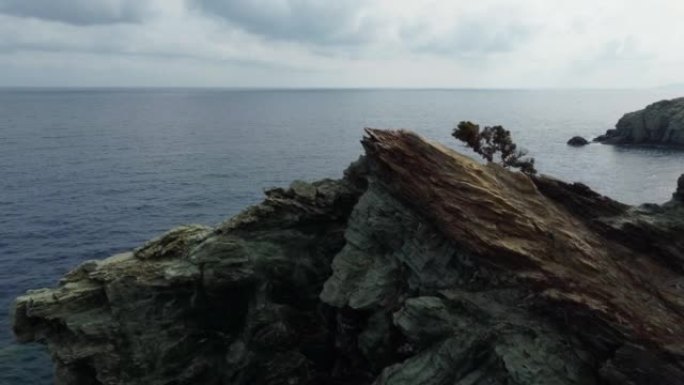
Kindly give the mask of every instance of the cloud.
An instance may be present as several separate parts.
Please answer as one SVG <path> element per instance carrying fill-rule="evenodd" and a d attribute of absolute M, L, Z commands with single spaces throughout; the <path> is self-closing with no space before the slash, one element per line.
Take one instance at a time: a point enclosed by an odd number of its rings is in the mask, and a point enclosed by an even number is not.
<path fill-rule="evenodd" d="M 0 15 L 0 60 L 9 55 L 20 57 L 24 63 L 31 55 L 41 58 L 40 64 L 52 59 L 78 67 L 96 61 L 101 64 L 108 60 L 115 62 L 119 59 L 128 66 L 135 60 L 159 63 L 157 71 L 162 74 L 176 61 L 193 62 L 193 67 L 203 64 L 210 66 L 222 65 L 226 70 L 241 66 L 275 70 L 309 72 L 318 70 L 334 63 L 331 59 L 322 58 L 301 47 L 293 47 L 287 44 L 267 43 L 240 30 L 219 25 L 181 12 L 175 15 L 169 14 L 141 24 L 75 25 L 43 20 Z M 0 72 L 0 85 L 10 83 L 9 75 Z M 72 61 L 71 57 L 88 58 L 83 61 Z"/>
<path fill-rule="evenodd" d="M 76 25 L 87 25 L 121 23 L 140 23 L 152 12 L 149 1 L 141 0 L 0 0 L 0 13 L 21 17 L 42 19 L 61 22 Z"/>
<path fill-rule="evenodd" d="M 454 16 L 453 21 L 440 24 L 431 23 L 427 18 L 403 25 L 400 30 L 400 36 L 407 45 L 413 51 L 460 57 L 484 56 L 490 54 L 509 52 L 517 49 L 528 41 L 534 38 L 538 26 L 531 22 L 504 13 L 498 8 L 479 13 L 458 15 Z"/>
<path fill-rule="evenodd" d="M 646 61 L 655 57 L 641 48 L 634 37 L 635 36 L 627 36 L 625 37 L 612 39 L 602 45 L 595 59 L 598 61 L 612 62 L 617 61 Z"/>
<path fill-rule="evenodd" d="M 298 41 L 298 42 L 322 44 L 356 44 L 370 40 L 377 26 L 371 16 L 365 13 L 365 6 L 368 2 L 360 0 L 351 0 L 327 2 L 315 0 L 194 0 L 189 3 L 205 13 L 220 18 L 249 32 L 269 39 Z"/>
<path fill-rule="evenodd" d="M 684 15 L 684 3 L 667 0 L 619 0 L 552 2 L 545 0 L 420 0 L 345 0 L 334 2 L 307 0 L 0 0 L 0 85 L 56 83 L 81 84 L 156 85 L 274 86 L 457 87 L 533 87 L 574 86 L 600 87 L 652 85 L 679 81 L 684 55 L 671 44 L 684 38 L 684 27 L 679 21 Z M 639 20 L 639 28 L 634 28 L 634 20 Z"/>
<path fill-rule="evenodd" d="M 483 0 L 484 6 L 429 0 L 425 2 L 417 2 L 397 0 L 379 0 L 373 1 L 353 0 L 325 3 L 315 0 L 188 0 L 191 9 L 211 19 L 220 21 L 227 25 L 268 41 L 291 43 L 306 46 L 311 53 L 325 57 L 356 61 L 369 59 L 402 60 L 408 57 L 428 54 L 466 60 L 478 59 L 485 61 L 489 55 L 505 53 L 516 49 L 535 37 L 536 23 L 526 18 L 520 7 L 502 6 L 490 0 Z"/>

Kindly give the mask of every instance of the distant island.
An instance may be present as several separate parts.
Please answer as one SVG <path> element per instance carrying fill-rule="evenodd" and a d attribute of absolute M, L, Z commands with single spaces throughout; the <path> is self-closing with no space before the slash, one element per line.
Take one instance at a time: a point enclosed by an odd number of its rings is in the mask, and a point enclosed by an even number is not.
<path fill-rule="evenodd" d="M 684 384 L 684 176 L 678 180 L 672 200 L 662 205 L 629 206 L 596 193 L 583 184 L 507 170 L 494 163 L 483 164 L 410 132 L 368 129 L 362 143 L 366 154 L 347 169 L 342 179 L 292 183 L 290 187 L 267 190 L 265 200 L 214 228 L 195 225 L 176 228 L 130 252 L 83 263 L 63 277 L 56 288 L 29 291 L 15 301 L 14 333 L 21 342 L 45 342 L 53 357 L 56 385 L 130 384 L 349 385 L 543 384 L 616 385 Z M 681 130 L 676 126 L 679 98 L 624 117 L 619 129 L 624 140 L 680 140 Z"/>
<path fill-rule="evenodd" d="M 684 97 L 670 100 L 663 100 L 652 104 L 643 109 L 625 114 L 618 122 L 615 129 L 608 130 L 605 134 L 594 139 L 594 141 L 606 144 L 638 144 L 684 146 Z"/>

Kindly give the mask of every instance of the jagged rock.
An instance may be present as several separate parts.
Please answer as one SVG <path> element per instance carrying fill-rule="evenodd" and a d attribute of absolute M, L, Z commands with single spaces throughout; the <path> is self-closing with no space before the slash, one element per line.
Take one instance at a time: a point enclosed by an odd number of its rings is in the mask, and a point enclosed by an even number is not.
<path fill-rule="evenodd" d="M 210 234 L 212 229 L 208 227 L 200 225 L 193 225 L 179 227 L 170 231 L 163 235 L 148 242 L 134 252 L 136 258 L 141 259 L 181 258 L 186 257 L 190 251 L 197 245 L 206 239 Z"/>
<path fill-rule="evenodd" d="M 580 136 L 575 136 L 570 139 L 569 139 L 567 143 L 568 145 L 577 147 L 582 146 L 589 144 L 589 142 L 584 138 Z"/>
<path fill-rule="evenodd" d="M 14 331 L 20 341 L 42 341 L 47 343 L 55 363 L 55 381 L 57 385 L 102 384 L 290 384 L 314 382 L 330 370 L 335 353 L 328 341 L 334 326 L 317 298 L 322 283 L 329 276 L 332 257 L 342 246 L 345 221 L 360 191 L 345 181 L 325 180 L 311 184 L 300 182 L 290 189 L 268 193 L 267 200 L 214 229 L 200 226 L 188 226 L 174 229 L 131 253 L 126 253 L 103 260 L 86 262 L 65 277 L 57 288 L 30 292 L 16 300 Z"/>
<path fill-rule="evenodd" d="M 100 261 L 87 261 L 66 276 L 57 288 L 32 291 L 17 299 L 13 329 L 20 340 L 46 342 L 54 358 L 56 384 L 377 384 L 473 385 L 478 384 L 684 384 L 684 206 L 675 199 L 666 205 L 631 207 L 604 197 L 581 184 L 569 184 L 545 176 L 531 177 L 490 164 L 484 165 L 408 132 L 368 130 L 363 142 L 367 156 L 354 163 L 340 181 L 296 182 L 287 189 L 268 189 L 265 200 L 213 229 L 194 225 L 176 229 L 136 250 Z"/>
<path fill-rule="evenodd" d="M 625 114 L 618 122 L 615 129 L 608 130 L 605 134 L 593 139 L 595 141 L 607 144 L 656 144 L 680 146 L 684 144 L 684 97 L 670 100 L 663 100 L 649 105 L 644 109 Z"/>
<path fill-rule="evenodd" d="M 676 191 L 673 195 L 673 200 L 681 202 L 684 202 L 684 174 L 683 174 L 679 177 L 678 182 L 678 186 Z"/>

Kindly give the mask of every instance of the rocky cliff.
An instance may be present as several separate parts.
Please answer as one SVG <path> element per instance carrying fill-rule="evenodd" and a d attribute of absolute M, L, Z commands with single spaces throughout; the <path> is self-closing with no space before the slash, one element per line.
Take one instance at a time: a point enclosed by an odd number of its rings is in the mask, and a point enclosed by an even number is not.
<path fill-rule="evenodd" d="M 667 205 L 631 207 L 601 196 L 582 184 L 569 184 L 543 176 L 533 178 L 490 164 L 486 166 L 409 132 L 370 130 L 362 142 L 367 155 L 350 166 L 343 179 L 293 183 L 289 188 L 268 190 L 264 201 L 215 228 L 189 226 L 175 229 L 136 250 L 100 261 L 87 261 L 62 279 L 57 288 L 32 291 L 17 299 L 13 331 L 21 341 L 43 341 L 54 357 L 56 384 L 374 384 L 378 385 L 579 384 L 684 384 L 684 182 Z"/>
<path fill-rule="evenodd" d="M 618 122 L 615 129 L 608 130 L 605 134 L 593 139 L 596 141 L 608 144 L 645 144 L 674 145 L 679 146 L 684 145 L 684 97 L 670 100 L 663 100 L 652 104 L 641 110 L 625 114 Z"/>

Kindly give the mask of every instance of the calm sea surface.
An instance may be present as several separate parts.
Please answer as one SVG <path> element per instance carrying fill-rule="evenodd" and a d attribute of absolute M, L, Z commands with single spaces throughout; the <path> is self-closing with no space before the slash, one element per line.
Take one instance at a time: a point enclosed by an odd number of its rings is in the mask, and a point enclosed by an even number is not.
<path fill-rule="evenodd" d="M 539 171 L 570 181 L 582 181 L 600 192 L 630 204 L 667 201 L 675 187 L 676 178 L 684 172 L 684 152 L 659 149 L 619 148 L 595 144 L 582 148 L 570 148 L 564 143 L 575 134 L 591 138 L 612 127 L 622 114 L 660 99 L 681 96 L 668 91 L 517 91 L 427 90 L 13 90 L 0 90 L 0 384 L 51 384 L 51 367 L 46 353 L 38 346 L 19 346 L 12 343 L 9 314 L 13 298 L 26 290 L 54 285 L 59 277 L 81 261 L 123 252 L 174 226 L 190 223 L 215 224 L 259 200 L 264 187 L 288 185 L 291 180 L 340 176 L 343 169 L 362 152 L 359 142 L 363 127 L 407 128 L 456 148 L 463 148 L 450 137 L 451 128 L 462 119 L 486 124 L 501 124 L 512 131 L 517 142 L 536 158 Z"/>

